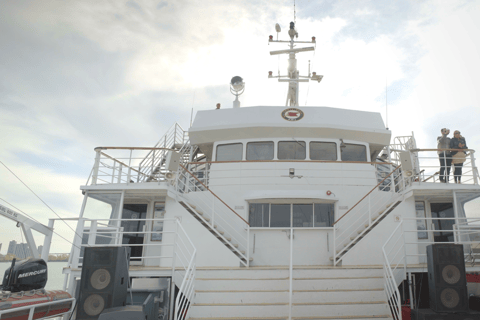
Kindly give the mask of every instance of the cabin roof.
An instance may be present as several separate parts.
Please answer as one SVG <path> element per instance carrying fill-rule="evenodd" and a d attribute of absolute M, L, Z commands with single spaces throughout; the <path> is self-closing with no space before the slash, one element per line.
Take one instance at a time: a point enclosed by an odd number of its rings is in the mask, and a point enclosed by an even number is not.
<path fill-rule="evenodd" d="M 303 113 L 303 117 L 296 121 L 288 121 L 282 115 L 286 109 L 292 109 L 289 107 L 256 106 L 250 107 L 219 109 L 198 111 L 189 133 L 191 144 L 201 144 L 240 139 L 287 137 L 302 138 L 329 138 L 361 141 L 379 145 L 388 145 L 390 141 L 391 131 L 386 129 L 380 113 L 325 107 L 298 107 Z"/>

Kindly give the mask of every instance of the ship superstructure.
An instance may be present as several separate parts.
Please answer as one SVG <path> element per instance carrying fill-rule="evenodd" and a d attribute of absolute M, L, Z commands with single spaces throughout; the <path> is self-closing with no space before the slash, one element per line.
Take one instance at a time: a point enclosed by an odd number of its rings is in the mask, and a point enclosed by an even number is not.
<path fill-rule="evenodd" d="M 346 319 L 401 319 L 402 295 L 398 288 L 418 273 L 426 273 L 426 246 L 431 243 L 452 242 L 464 244 L 468 271 L 480 271 L 475 262 L 479 237 L 477 226 L 465 213 L 465 204 L 480 196 L 479 177 L 473 150 L 468 150 L 461 184 L 439 183 L 437 149 L 418 149 L 414 136 L 392 138 L 379 113 L 324 107 L 298 107 L 298 84 L 303 80 L 321 80 L 321 76 L 310 73 L 302 79 L 296 69 L 295 54 L 305 49 L 294 49 L 293 40 L 297 35 L 293 25 L 289 30 L 289 49 L 284 50 L 290 60 L 287 78 L 289 85 L 286 106 L 258 106 L 199 111 L 188 131 L 175 124 L 154 147 L 98 147 L 91 175 L 81 190 L 85 193 L 68 268 L 64 270 L 66 277 L 64 289 L 74 295 L 81 273 L 85 247 L 106 246 L 123 246 L 131 249 L 130 277 L 134 279 L 166 279 L 170 280 L 169 311 L 161 314 L 171 319 L 265 319 Z"/>

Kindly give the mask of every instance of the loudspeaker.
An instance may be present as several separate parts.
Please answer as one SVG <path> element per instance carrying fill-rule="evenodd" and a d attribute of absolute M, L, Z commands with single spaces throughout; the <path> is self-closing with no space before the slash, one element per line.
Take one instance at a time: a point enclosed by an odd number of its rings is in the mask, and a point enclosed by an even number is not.
<path fill-rule="evenodd" d="M 127 291 L 129 276 L 128 272 L 130 256 L 130 247 L 86 247 L 84 253 L 78 300 L 76 320 L 96 320 L 104 309 L 123 306 L 126 306 Z"/>
<path fill-rule="evenodd" d="M 430 308 L 437 312 L 448 312 L 452 313 L 463 312 L 468 312 L 468 295 L 467 290 L 464 257 L 463 245 L 449 244 L 435 244 L 427 246 L 428 277 L 430 302 Z"/>
<path fill-rule="evenodd" d="M 480 312 L 472 312 L 464 314 L 441 313 L 437 313 L 429 309 L 417 309 L 412 311 L 412 320 L 480 320 Z"/>

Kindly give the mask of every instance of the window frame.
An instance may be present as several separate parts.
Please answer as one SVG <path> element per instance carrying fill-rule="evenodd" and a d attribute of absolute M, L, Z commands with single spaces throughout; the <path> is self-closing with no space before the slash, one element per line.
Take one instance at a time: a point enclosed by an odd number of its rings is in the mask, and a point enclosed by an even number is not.
<path fill-rule="evenodd" d="M 351 162 L 370 162 L 369 155 L 369 151 L 368 144 L 356 143 L 348 142 L 344 141 L 345 146 L 346 145 L 350 145 L 361 146 L 365 148 L 365 160 L 344 160 L 342 154 L 343 156 L 343 152 L 341 146 L 340 149 L 340 157 L 339 161 L 344 162 L 346 161 Z"/>
<path fill-rule="evenodd" d="M 261 141 L 248 141 L 245 146 L 245 160 L 248 161 L 267 161 L 278 160 L 278 158 L 276 156 L 277 151 L 275 147 L 275 141 L 271 140 L 268 140 L 264 141 L 260 140 Z M 253 160 L 249 160 L 248 157 L 248 145 L 252 143 L 272 143 L 273 149 L 273 154 L 272 159 Z"/>
<path fill-rule="evenodd" d="M 245 157 L 245 152 L 244 143 L 242 142 L 234 142 L 230 143 L 226 143 L 220 144 L 220 143 L 216 145 L 215 150 L 215 161 L 219 162 L 226 161 L 243 161 Z M 235 145 L 236 145 L 239 144 L 242 146 L 241 159 L 239 160 L 217 160 L 218 158 L 218 149 L 220 146 Z"/>
<path fill-rule="evenodd" d="M 327 201 L 313 201 L 309 202 L 303 201 L 298 201 L 298 199 L 292 199 L 289 201 L 280 201 L 280 202 L 269 200 L 257 200 L 248 202 L 248 212 L 249 224 L 250 222 L 250 204 L 257 204 L 268 205 L 268 219 L 269 225 L 264 227 L 256 226 L 250 226 L 251 229 L 260 230 L 274 230 L 297 229 L 325 229 L 330 230 L 334 228 L 333 224 L 335 221 L 335 215 L 338 210 L 337 209 L 336 200 L 335 202 Z M 293 205 L 312 205 L 312 227 L 293 227 Z M 272 221 L 272 213 L 271 209 L 272 205 L 286 205 L 290 205 L 290 227 L 271 227 Z M 332 226 L 328 227 L 315 227 L 315 204 L 328 204 L 332 205 L 333 211 L 333 221 Z"/>
<path fill-rule="evenodd" d="M 290 160 L 294 161 L 303 160 L 307 160 L 307 141 L 303 140 L 302 141 L 294 140 L 280 140 L 278 141 L 277 142 L 277 150 L 276 159 L 281 160 L 286 160 L 286 161 Z M 304 158 L 294 159 L 283 159 L 285 158 L 280 159 L 279 157 L 280 147 L 280 143 L 295 143 L 299 144 L 303 143 L 304 145 L 304 154 L 305 154 Z"/>
<path fill-rule="evenodd" d="M 316 161 L 339 161 L 340 157 L 339 156 L 338 148 L 339 144 L 337 142 L 333 141 L 321 141 L 311 140 L 310 142 L 309 140 L 308 151 L 308 156 L 309 160 Z M 326 160 L 312 159 L 311 152 L 311 147 L 313 143 L 323 143 L 334 144 L 335 146 L 335 159 L 333 160 Z"/>

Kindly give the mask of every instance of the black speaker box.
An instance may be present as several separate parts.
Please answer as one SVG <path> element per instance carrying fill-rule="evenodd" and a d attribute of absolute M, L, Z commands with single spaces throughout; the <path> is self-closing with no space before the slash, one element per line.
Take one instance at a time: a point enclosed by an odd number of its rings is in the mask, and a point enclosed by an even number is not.
<path fill-rule="evenodd" d="M 437 313 L 430 309 L 419 309 L 415 310 L 412 310 L 412 320 L 480 320 L 480 312 L 475 312 L 473 311 L 468 313 L 460 314 L 462 313 L 457 314 L 449 313 Z"/>
<path fill-rule="evenodd" d="M 126 305 L 127 292 L 129 277 L 128 272 L 130 256 L 130 248 L 122 247 L 86 247 L 84 253 L 79 291 L 76 320 L 96 320 L 104 309 L 123 306 Z"/>
<path fill-rule="evenodd" d="M 448 312 L 455 313 L 468 312 L 468 295 L 467 290 L 464 257 L 463 245 L 449 244 L 435 244 L 427 246 L 428 278 L 429 285 L 430 307 L 434 312 Z"/>

